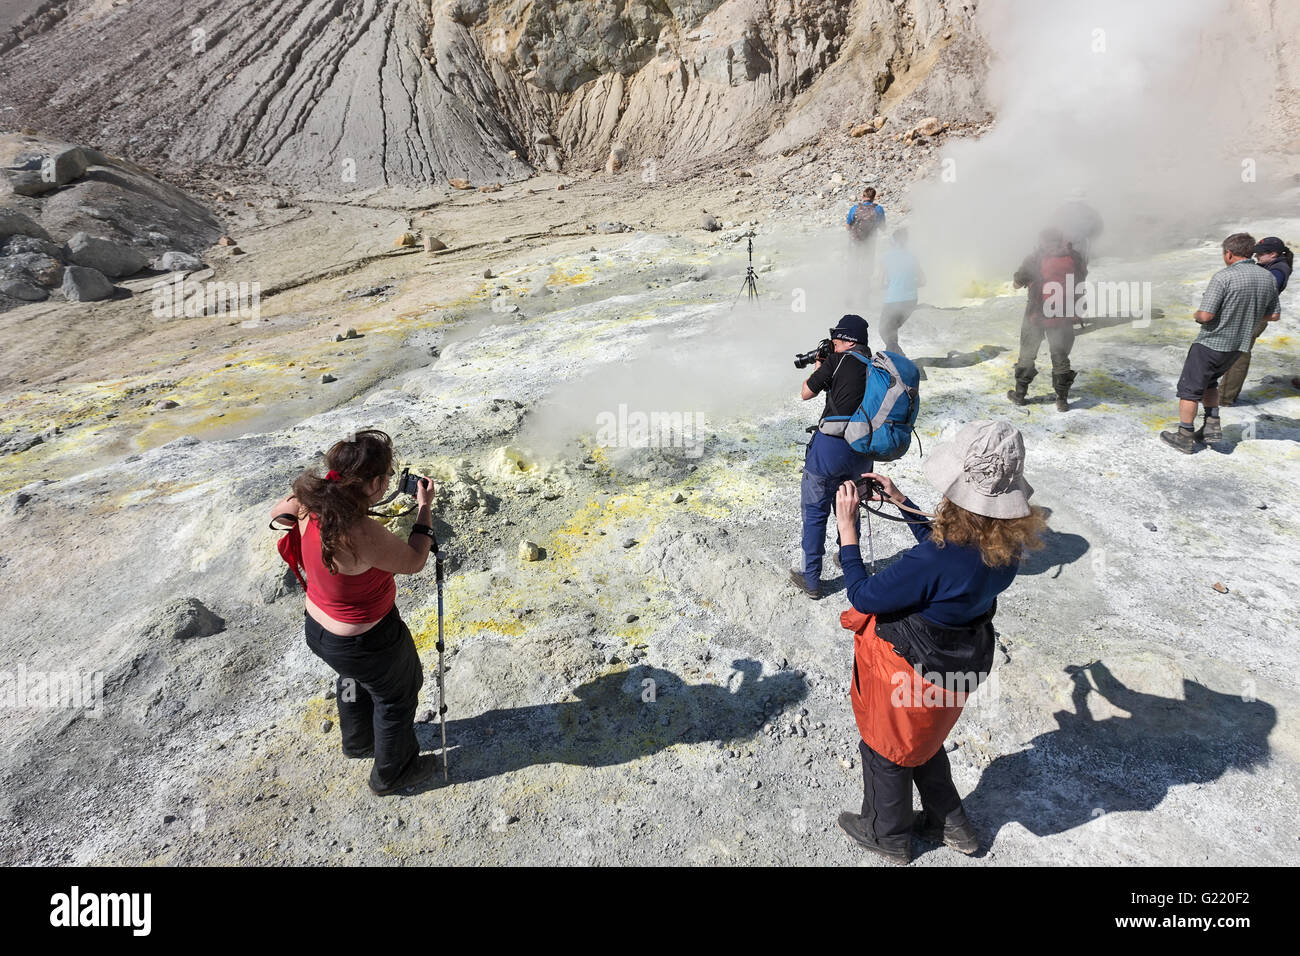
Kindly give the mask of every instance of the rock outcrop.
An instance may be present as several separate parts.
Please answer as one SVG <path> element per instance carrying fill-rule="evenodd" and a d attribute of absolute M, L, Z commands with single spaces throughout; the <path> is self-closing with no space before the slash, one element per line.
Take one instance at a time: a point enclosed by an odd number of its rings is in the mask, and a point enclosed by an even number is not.
<path fill-rule="evenodd" d="M 572 169 L 652 176 L 743 145 L 783 150 L 843 124 L 846 114 L 871 116 L 879 104 L 920 98 L 924 110 L 954 122 L 982 119 L 982 49 L 970 6 L 951 7 L 938 0 L 804 0 L 674 0 L 659 4 L 603 0 L 540 0 L 525 5 L 497 0 L 361 0 L 355 3 L 313 0 L 292 4 L 236 0 L 216 6 L 166 0 L 137 0 L 129 5 L 78 8 L 76 16 L 54 17 L 46 4 L 1 36 L 0 98 L 14 105 L 14 121 L 96 143 L 178 171 L 199 164 L 237 164 L 286 183 L 344 193 L 382 185 L 444 184 L 451 178 L 475 185 L 519 179 L 538 169 Z M 24 188 L 44 189 L 39 171 L 24 170 Z"/>

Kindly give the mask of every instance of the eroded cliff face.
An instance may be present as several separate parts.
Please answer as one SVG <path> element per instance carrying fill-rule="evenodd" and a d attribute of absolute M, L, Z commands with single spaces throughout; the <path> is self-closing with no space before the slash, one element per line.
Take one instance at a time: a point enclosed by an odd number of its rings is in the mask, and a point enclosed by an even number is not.
<path fill-rule="evenodd" d="M 536 168 L 576 170 L 601 167 L 616 147 L 621 163 L 690 163 L 744 145 L 770 152 L 790 148 L 882 109 L 910 102 L 955 123 L 986 117 L 979 89 L 985 51 L 973 23 L 974 5 L 929 0 L 660 0 L 652 3 L 621 0 L 303 0 L 295 3 L 240 0 L 221 4 L 140 0 L 118 6 L 87 0 L 48 0 L 1 34 L 0 99 L 5 125 L 46 130 L 176 170 L 205 165 L 243 166 L 290 185 L 341 191 L 465 178 L 475 183 L 523 178 Z"/>

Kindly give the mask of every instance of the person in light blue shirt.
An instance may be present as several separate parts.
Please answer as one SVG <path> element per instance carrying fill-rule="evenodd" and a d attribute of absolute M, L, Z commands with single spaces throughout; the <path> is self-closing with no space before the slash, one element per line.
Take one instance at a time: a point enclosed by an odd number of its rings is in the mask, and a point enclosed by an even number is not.
<path fill-rule="evenodd" d="M 898 342 L 898 331 L 911 315 L 917 304 L 918 288 L 926 282 L 916 258 L 907 246 L 908 231 L 901 227 L 892 234 L 890 244 L 882 259 L 885 289 L 880 319 L 883 342 L 886 351 L 904 354 Z"/>

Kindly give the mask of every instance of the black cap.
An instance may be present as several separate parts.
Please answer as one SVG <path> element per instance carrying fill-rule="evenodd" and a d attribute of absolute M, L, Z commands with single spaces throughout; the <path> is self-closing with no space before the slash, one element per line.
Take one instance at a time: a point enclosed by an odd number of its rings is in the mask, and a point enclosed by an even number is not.
<path fill-rule="evenodd" d="M 841 318 L 836 326 L 830 330 L 830 338 L 853 342 L 859 344 L 865 344 L 868 340 L 868 324 L 866 320 L 855 314 L 846 314 Z"/>
<path fill-rule="evenodd" d="M 1258 242 L 1253 250 L 1255 254 L 1272 252 L 1283 253 L 1288 250 L 1285 244 L 1279 237 L 1265 237 Z"/>

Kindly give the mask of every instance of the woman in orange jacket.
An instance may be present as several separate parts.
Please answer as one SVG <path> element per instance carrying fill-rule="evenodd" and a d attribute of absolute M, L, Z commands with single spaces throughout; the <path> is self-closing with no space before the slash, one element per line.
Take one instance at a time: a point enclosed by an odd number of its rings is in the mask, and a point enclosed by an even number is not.
<path fill-rule="evenodd" d="M 1023 551 L 1042 546 L 1043 512 L 1027 502 L 1033 490 L 1023 478 L 1024 446 L 1020 433 L 1007 422 L 981 421 L 966 425 L 952 441 L 935 449 L 925 465 L 925 476 L 943 496 L 932 522 L 918 517 L 919 509 L 884 475 L 869 474 L 881 488 L 873 500 L 893 502 L 911 526 L 918 544 L 883 571 L 869 577 L 861 560 L 855 521 L 860 503 L 856 485 L 846 481 L 837 494 L 836 511 L 841 543 L 841 560 L 852 610 L 843 612 L 842 625 L 856 634 L 851 700 L 860 733 L 864 791 L 862 813 L 842 812 L 838 825 L 860 845 L 902 865 L 911 861 L 911 834 L 973 854 L 979 845 L 955 788 L 943 743 L 968 697 L 988 675 L 993 660 L 995 599 L 1014 581 Z M 918 789 L 923 811 L 913 816 L 912 783 Z"/>

